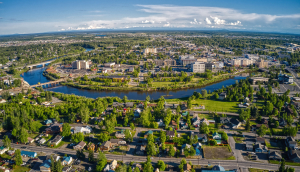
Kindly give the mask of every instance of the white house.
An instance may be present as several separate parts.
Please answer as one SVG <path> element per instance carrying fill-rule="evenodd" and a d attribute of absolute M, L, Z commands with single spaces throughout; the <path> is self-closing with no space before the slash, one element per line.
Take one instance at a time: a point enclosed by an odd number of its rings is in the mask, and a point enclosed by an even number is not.
<path fill-rule="evenodd" d="M 165 125 L 162 119 L 159 119 L 157 123 L 159 127 L 164 127 Z"/>
<path fill-rule="evenodd" d="M 72 161 L 72 157 L 70 156 L 66 156 L 68 157 L 64 157 L 62 163 L 62 165 L 70 165 Z"/>
<path fill-rule="evenodd" d="M 75 127 L 73 131 L 74 135 L 76 133 L 82 132 L 80 133 L 87 134 L 88 134 L 92 132 L 92 128 L 90 126 L 87 126 L 83 127 Z"/>
<path fill-rule="evenodd" d="M 3 146 L 1 146 L 0 149 L 0 154 L 2 154 L 6 152 L 7 150 L 8 152 L 8 148 L 7 148 Z"/>

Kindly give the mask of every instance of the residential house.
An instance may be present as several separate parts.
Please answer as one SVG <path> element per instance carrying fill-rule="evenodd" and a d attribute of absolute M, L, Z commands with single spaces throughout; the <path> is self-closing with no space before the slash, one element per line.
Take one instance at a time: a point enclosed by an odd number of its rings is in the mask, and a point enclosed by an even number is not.
<path fill-rule="evenodd" d="M 169 125 L 174 126 L 175 126 L 176 128 L 177 124 L 174 120 L 171 120 L 170 124 L 169 122 Z"/>
<path fill-rule="evenodd" d="M 54 123 L 56 124 L 52 124 L 50 127 L 46 128 L 45 133 L 50 134 L 57 134 L 61 132 L 62 132 L 62 124 L 58 123 Z"/>
<path fill-rule="evenodd" d="M 62 172 L 69 172 L 70 171 L 72 167 L 70 166 L 65 166 L 64 168 L 63 166 Z"/>
<path fill-rule="evenodd" d="M 104 151 L 109 151 L 112 146 L 110 141 L 106 141 L 105 143 L 104 141 L 100 147 L 101 150 Z"/>
<path fill-rule="evenodd" d="M 266 152 L 268 151 L 268 148 L 264 145 L 263 145 L 260 143 L 255 143 L 254 150 L 255 148 L 255 152 L 261 152 L 259 153 Z"/>
<path fill-rule="evenodd" d="M 238 119 L 234 118 L 231 118 L 230 122 L 232 127 L 232 128 L 236 128 L 240 127 L 241 123 Z"/>
<path fill-rule="evenodd" d="M 7 153 L 8 155 L 13 156 L 15 154 L 15 150 L 8 150 Z"/>
<path fill-rule="evenodd" d="M 226 93 L 224 92 L 222 93 L 220 93 L 219 96 L 219 100 L 224 100 L 226 97 Z"/>
<path fill-rule="evenodd" d="M 119 144 L 120 139 L 110 139 L 111 145 L 112 147 L 120 145 Z"/>
<path fill-rule="evenodd" d="M 203 123 L 204 123 L 208 126 L 210 122 L 208 122 L 210 121 L 205 118 L 204 118 L 200 120 L 200 124 Z"/>
<path fill-rule="evenodd" d="M 126 102 L 128 103 L 124 103 L 124 106 L 128 108 L 132 108 L 134 106 L 134 102 Z"/>
<path fill-rule="evenodd" d="M 225 124 L 230 123 L 231 118 L 227 117 L 220 117 L 220 122 L 221 124 Z"/>
<path fill-rule="evenodd" d="M 94 143 L 90 142 L 89 142 L 87 146 L 87 150 L 95 151 L 96 146 L 95 145 Z"/>
<path fill-rule="evenodd" d="M 7 148 L 3 146 L 1 146 L 0 149 L 0 153 L 1 155 L 7 151 L 8 151 L 8 148 Z"/>
<path fill-rule="evenodd" d="M 117 164 L 118 165 L 116 160 L 113 160 L 110 165 L 110 169 L 113 170 L 115 170 L 117 168 Z"/>
<path fill-rule="evenodd" d="M 193 118 L 192 119 L 192 125 L 196 127 L 198 127 L 200 125 L 201 121 L 199 120 L 201 120 L 199 116 L 197 115 L 199 114 L 194 114 Z"/>
<path fill-rule="evenodd" d="M 289 149 L 293 149 L 297 148 L 297 143 L 293 137 L 289 136 L 288 136 L 285 141 L 287 147 L 291 148 Z"/>
<path fill-rule="evenodd" d="M 291 161 L 299 163 L 300 161 L 300 151 L 298 150 L 290 150 L 288 153 L 289 160 L 291 160 Z"/>
<path fill-rule="evenodd" d="M 166 131 L 166 136 L 170 136 L 168 137 L 171 138 L 175 137 L 175 132 L 173 131 Z"/>
<path fill-rule="evenodd" d="M 218 172 L 222 171 L 231 172 L 238 172 L 235 170 L 231 170 L 227 171 L 224 169 L 225 168 L 219 165 L 215 165 L 211 170 L 202 170 L 202 172 Z"/>
<path fill-rule="evenodd" d="M 52 157 L 54 161 L 58 161 L 60 158 L 60 156 L 58 155 L 47 155 L 46 158 L 46 160 L 51 159 L 51 157 Z"/>
<path fill-rule="evenodd" d="M 26 139 L 28 139 L 28 143 L 33 143 L 34 141 L 35 140 L 29 137 Z"/>
<path fill-rule="evenodd" d="M 146 131 L 144 135 L 144 139 L 146 139 L 147 138 L 149 134 L 153 134 L 153 131 L 151 130 L 147 130 L 149 131 Z"/>
<path fill-rule="evenodd" d="M 268 124 L 268 120 L 266 118 L 262 118 L 261 123 L 264 124 Z"/>
<path fill-rule="evenodd" d="M 212 135 L 213 139 L 217 140 L 221 140 L 222 137 L 221 134 L 220 134 L 216 132 L 215 131 Z"/>
<path fill-rule="evenodd" d="M 287 124 L 286 120 L 282 118 L 280 118 L 279 121 L 279 125 L 282 126 L 286 126 Z"/>
<path fill-rule="evenodd" d="M 256 143 L 266 144 L 265 143 L 265 138 L 261 137 L 256 137 Z"/>
<path fill-rule="evenodd" d="M 188 128 L 188 124 L 186 122 L 182 121 L 181 120 L 180 125 L 181 129 L 187 129 Z"/>
<path fill-rule="evenodd" d="M 141 110 L 138 108 L 137 108 L 134 113 L 134 117 L 136 118 L 140 117 Z"/>
<path fill-rule="evenodd" d="M 146 147 L 144 146 L 138 146 L 136 149 L 136 154 L 139 155 L 144 155 L 145 153 Z"/>
<path fill-rule="evenodd" d="M 84 149 L 85 145 L 86 147 L 86 143 L 83 141 L 79 142 L 76 146 L 73 146 L 73 149 L 77 150 L 81 150 Z"/>
<path fill-rule="evenodd" d="M 38 142 L 38 144 L 42 145 L 43 144 L 47 141 L 46 140 L 45 138 L 41 138 Z"/>
<path fill-rule="evenodd" d="M 49 126 L 50 125 L 53 123 L 51 119 L 48 119 L 44 121 L 45 125 Z"/>
<path fill-rule="evenodd" d="M 192 168 L 190 164 L 188 163 L 184 165 L 183 170 L 185 172 L 189 172 Z"/>
<path fill-rule="evenodd" d="M 198 141 L 205 142 L 207 142 L 207 135 L 205 134 L 198 133 L 190 132 L 190 139 L 192 136 L 193 138 L 195 134 L 196 135 L 198 139 Z"/>
<path fill-rule="evenodd" d="M 280 152 L 274 151 L 275 152 L 271 152 L 269 155 L 269 160 L 275 160 L 279 161 L 282 160 L 282 157 Z"/>
<path fill-rule="evenodd" d="M 158 126 L 160 127 L 164 127 L 165 125 L 162 119 L 159 119 L 157 122 Z"/>
<path fill-rule="evenodd" d="M 123 128 L 121 131 L 117 131 L 115 134 L 116 138 L 125 138 L 125 134 Z"/>
<path fill-rule="evenodd" d="M 50 141 L 51 145 L 52 146 L 56 146 L 62 141 L 63 137 L 59 135 L 57 135 L 54 137 L 55 138 Z"/>
<path fill-rule="evenodd" d="M 86 126 L 84 127 L 75 127 L 73 131 L 73 134 L 78 133 L 80 132 L 84 134 L 88 134 L 92 132 L 92 128 L 90 126 Z"/>
<path fill-rule="evenodd" d="M 33 158 L 37 156 L 37 153 L 35 152 L 23 151 L 22 149 L 21 154 L 21 156 Z"/>
<path fill-rule="evenodd" d="M 248 141 L 247 140 L 245 146 L 247 151 L 253 151 L 253 144 L 255 143 Z"/>
<path fill-rule="evenodd" d="M 63 164 L 61 165 L 70 165 L 71 164 L 73 159 L 72 158 L 71 156 L 66 156 L 64 157 L 63 158 L 63 159 L 61 163 Z"/>
<path fill-rule="evenodd" d="M 49 159 L 45 160 L 39 167 L 41 172 L 51 172 L 51 160 Z"/>

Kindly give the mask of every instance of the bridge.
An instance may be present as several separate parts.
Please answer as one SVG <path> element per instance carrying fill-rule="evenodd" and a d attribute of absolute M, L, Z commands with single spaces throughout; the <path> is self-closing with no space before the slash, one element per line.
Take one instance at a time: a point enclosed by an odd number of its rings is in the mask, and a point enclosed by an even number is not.
<path fill-rule="evenodd" d="M 53 59 L 53 60 L 43 62 L 35 64 L 33 64 L 26 66 L 30 69 L 34 69 L 32 68 L 40 65 L 42 65 L 44 68 L 45 65 L 50 63 L 54 61 L 55 60 L 57 59 Z"/>
<path fill-rule="evenodd" d="M 40 87 L 47 86 L 54 87 L 60 84 L 60 83 L 65 81 L 65 79 L 63 78 L 58 80 L 57 80 L 44 83 L 43 83 L 32 85 L 29 87 L 32 88 Z"/>

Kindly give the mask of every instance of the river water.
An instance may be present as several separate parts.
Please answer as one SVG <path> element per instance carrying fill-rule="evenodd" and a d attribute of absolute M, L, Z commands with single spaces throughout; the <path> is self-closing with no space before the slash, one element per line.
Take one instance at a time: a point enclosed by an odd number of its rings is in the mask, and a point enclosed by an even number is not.
<path fill-rule="evenodd" d="M 163 96 L 168 99 L 175 98 L 180 98 L 192 96 L 193 92 L 201 92 L 202 89 L 206 89 L 208 91 L 213 91 L 222 88 L 223 85 L 225 87 L 234 84 L 238 80 L 244 79 L 247 77 L 236 76 L 236 77 L 229 79 L 200 88 L 194 88 L 186 89 L 171 91 L 153 91 L 149 92 L 137 91 L 97 91 L 81 89 L 71 87 L 67 86 L 61 86 L 49 88 L 44 89 L 44 90 L 63 93 L 68 94 L 72 94 L 80 96 L 84 96 L 89 98 L 108 97 L 106 96 L 113 97 L 118 97 L 122 98 L 126 95 L 128 99 L 141 100 L 145 100 L 148 95 L 149 95 L 151 99 L 155 100 Z M 34 85 L 38 83 L 38 82 L 42 83 L 49 82 L 47 78 L 42 75 L 43 71 L 47 68 L 35 68 L 37 69 L 30 70 L 21 75 L 30 85 Z M 94 49 L 86 48 L 86 53 Z M 36 67 L 42 67 L 41 65 Z"/>

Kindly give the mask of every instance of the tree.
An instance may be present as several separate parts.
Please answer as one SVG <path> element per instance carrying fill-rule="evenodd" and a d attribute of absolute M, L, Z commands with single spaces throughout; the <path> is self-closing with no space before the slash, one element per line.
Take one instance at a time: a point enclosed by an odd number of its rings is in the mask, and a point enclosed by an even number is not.
<path fill-rule="evenodd" d="M 187 100 L 187 105 L 188 109 L 191 109 L 192 107 L 192 102 L 190 98 Z"/>
<path fill-rule="evenodd" d="M 285 172 L 286 168 L 285 167 L 285 159 L 282 159 L 281 163 L 281 167 L 280 165 L 278 172 Z"/>
<path fill-rule="evenodd" d="M 196 153 L 195 149 L 191 146 L 190 148 L 186 147 L 185 147 L 184 151 L 184 155 L 187 157 L 190 156 L 194 156 Z"/>
<path fill-rule="evenodd" d="M 214 146 L 217 145 L 217 141 L 213 139 L 214 140 L 210 140 L 210 145 Z"/>
<path fill-rule="evenodd" d="M 165 161 L 160 160 L 158 161 L 156 166 L 157 166 L 158 169 L 159 167 L 159 171 L 165 171 L 166 166 L 164 162 Z"/>
<path fill-rule="evenodd" d="M 3 140 L 3 144 L 5 147 L 10 148 L 11 144 L 11 140 L 9 139 L 7 135 L 5 135 Z"/>
<path fill-rule="evenodd" d="M 203 98 L 205 99 L 207 96 L 207 90 L 203 89 L 202 88 L 201 93 Z"/>
<path fill-rule="evenodd" d="M 79 114 L 81 118 L 83 123 L 88 123 L 89 122 L 90 114 L 88 107 L 84 106 L 82 106 L 79 110 Z"/>
<path fill-rule="evenodd" d="M 140 172 L 140 171 L 139 167 L 135 167 L 134 172 Z"/>
<path fill-rule="evenodd" d="M 175 150 L 173 145 L 170 145 L 169 148 L 168 156 L 174 157 L 175 153 Z"/>
<path fill-rule="evenodd" d="M 110 135 L 108 133 L 104 132 L 100 133 L 100 134 L 98 138 L 99 141 L 103 143 L 104 142 L 109 140 L 110 139 Z"/>
<path fill-rule="evenodd" d="M 122 100 L 124 103 L 127 103 L 128 99 L 126 95 L 125 95 Z"/>
<path fill-rule="evenodd" d="M 133 141 L 133 137 L 130 131 L 131 130 L 126 129 L 125 132 L 125 139 L 128 141 Z"/>
<path fill-rule="evenodd" d="M 84 140 L 84 137 L 83 133 L 79 132 L 80 133 L 76 133 L 71 136 L 73 142 L 77 143 Z"/>
<path fill-rule="evenodd" d="M 107 163 L 107 160 L 105 154 L 103 154 L 100 150 L 98 156 L 98 161 L 96 167 L 96 171 L 98 172 L 102 172 L 102 171 Z"/>
<path fill-rule="evenodd" d="M 293 115 L 289 115 L 286 120 L 287 124 L 290 125 L 294 122 L 294 120 L 292 116 Z"/>
<path fill-rule="evenodd" d="M 250 131 L 251 126 L 250 121 L 250 119 L 248 119 L 246 123 L 245 129 L 247 130 L 245 131 Z"/>
<path fill-rule="evenodd" d="M 267 132 L 267 127 L 265 125 L 261 125 L 261 126 L 256 132 L 260 137 L 264 136 Z"/>
<path fill-rule="evenodd" d="M 219 94 L 217 93 L 215 93 L 215 99 L 219 99 Z"/>
<path fill-rule="evenodd" d="M 130 123 L 130 127 L 132 131 L 133 129 L 134 131 L 135 127 L 134 123 Z"/>
<path fill-rule="evenodd" d="M 276 121 L 275 124 L 275 128 L 278 128 L 279 126 L 279 121 Z"/>
<path fill-rule="evenodd" d="M 127 172 L 127 166 L 128 165 L 125 164 L 118 166 L 118 168 L 114 171 L 119 172 Z"/>
<path fill-rule="evenodd" d="M 71 135 L 71 127 L 68 123 L 64 123 L 62 129 L 61 136 L 66 137 Z"/>
<path fill-rule="evenodd" d="M 199 130 L 199 132 L 205 134 L 209 134 L 209 129 L 206 123 L 202 122 L 200 125 Z"/>
<path fill-rule="evenodd" d="M 153 156 L 157 154 L 155 144 L 153 142 L 149 142 L 151 143 L 148 143 L 146 149 L 147 155 L 149 155 Z"/>
<path fill-rule="evenodd" d="M 85 155 L 83 151 L 83 148 L 80 152 L 80 150 L 77 150 L 76 155 L 78 159 L 84 160 L 85 159 Z"/>
<path fill-rule="evenodd" d="M 222 139 L 227 141 L 228 140 L 228 136 L 227 133 L 223 132 L 222 135 Z"/>
<path fill-rule="evenodd" d="M 148 155 L 146 163 L 144 165 L 143 172 L 153 172 L 153 166 L 152 166 L 150 157 Z"/>
<path fill-rule="evenodd" d="M 161 143 L 165 143 L 166 139 L 166 133 L 164 131 L 160 131 L 160 139 Z"/>
<path fill-rule="evenodd" d="M 88 158 L 89 162 L 94 162 L 94 152 L 95 151 L 91 150 L 89 152 Z"/>
<path fill-rule="evenodd" d="M 22 157 L 21 158 L 21 153 L 20 149 L 17 149 L 15 152 L 15 164 L 19 166 L 22 164 L 23 164 Z"/>
<path fill-rule="evenodd" d="M 22 127 L 20 131 L 19 132 L 19 136 L 18 140 L 22 143 L 27 143 L 28 141 L 28 136 L 29 138 L 28 131 L 24 128 Z"/>

